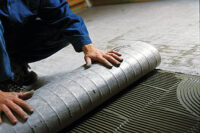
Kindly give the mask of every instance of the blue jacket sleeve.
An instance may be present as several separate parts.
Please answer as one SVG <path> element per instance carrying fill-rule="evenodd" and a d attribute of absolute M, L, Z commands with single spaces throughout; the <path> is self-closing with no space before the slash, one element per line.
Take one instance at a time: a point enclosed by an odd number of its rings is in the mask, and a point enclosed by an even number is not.
<path fill-rule="evenodd" d="M 91 44 L 92 42 L 89 36 L 89 34 L 82 18 L 79 16 L 73 13 L 72 12 L 69 7 L 69 4 L 65 1 L 67 0 L 41 0 L 39 15 L 47 24 L 54 25 L 60 27 L 62 27 L 64 37 L 72 44 L 74 48 L 77 52 L 81 52 L 84 45 Z"/>

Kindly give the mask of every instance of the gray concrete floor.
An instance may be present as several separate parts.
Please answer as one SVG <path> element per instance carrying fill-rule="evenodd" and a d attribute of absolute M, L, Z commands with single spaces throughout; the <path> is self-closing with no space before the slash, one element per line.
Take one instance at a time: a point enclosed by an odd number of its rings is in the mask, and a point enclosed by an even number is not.
<path fill-rule="evenodd" d="M 110 49 L 116 46 L 127 44 L 132 44 L 137 41 L 146 42 L 155 46 L 159 50 L 162 57 L 162 64 L 157 68 L 161 69 L 179 72 L 196 75 L 200 75 L 200 51 L 199 28 L 199 0 L 156 0 L 152 2 L 136 3 L 102 6 L 90 8 L 79 14 L 84 19 L 94 43 L 98 48 L 105 49 Z M 38 72 L 41 78 L 46 81 L 58 77 L 55 75 L 63 74 L 72 70 L 84 64 L 83 53 L 75 53 L 72 46 L 68 46 L 54 55 L 44 60 L 31 64 L 32 68 L 37 72 Z"/>

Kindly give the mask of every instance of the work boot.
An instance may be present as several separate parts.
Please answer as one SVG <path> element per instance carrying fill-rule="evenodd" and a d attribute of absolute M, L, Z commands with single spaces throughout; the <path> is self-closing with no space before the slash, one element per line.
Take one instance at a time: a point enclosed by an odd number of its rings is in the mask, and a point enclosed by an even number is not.
<path fill-rule="evenodd" d="M 32 71 L 27 70 L 30 69 L 30 65 L 29 67 L 28 63 L 23 63 L 15 62 L 11 61 L 11 67 L 14 74 L 14 82 L 15 82 L 20 85 L 22 86 L 25 85 L 27 86 L 32 84 L 32 83 L 36 82 L 38 77 L 36 73 Z"/>
<path fill-rule="evenodd" d="M 5 80 L 7 81 L 0 82 L 0 90 L 4 91 L 5 92 L 25 92 L 26 90 L 26 89 L 16 83 L 12 80 Z"/>

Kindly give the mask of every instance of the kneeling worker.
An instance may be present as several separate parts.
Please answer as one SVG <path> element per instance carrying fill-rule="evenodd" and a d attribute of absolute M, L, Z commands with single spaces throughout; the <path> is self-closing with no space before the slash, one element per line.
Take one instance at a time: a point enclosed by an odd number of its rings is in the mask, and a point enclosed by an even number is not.
<path fill-rule="evenodd" d="M 76 51 L 79 52 L 84 51 L 85 57 L 86 65 L 90 66 L 92 61 L 97 61 L 102 63 L 111 68 L 112 64 L 119 65 L 122 60 L 119 53 L 115 51 L 105 51 L 95 48 L 90 38 L 86 27 L 82 19 L 78 15 L 74 14 L 70 11 L 68 3 L 64 0 L 19 0 L 15 1 L 9 0 L 0 0 L 0 122 L 2 124 L 1 113 L 4 113 L 14 125 L 18 122 L 12 111 L 16 112 L 19 116 L 25 120 L 28 118 L 27 112 L 33 112 L 33 108 L 23 100 L 32 97 L 33 92 L 26 92 L 22 93 L 22 86 L 31 84 L 37 80 L 37 76 L 35 72 L 29 70 L 28 63 L 29 63 L 41 60 L 50 56 L 71 43 Z"/>

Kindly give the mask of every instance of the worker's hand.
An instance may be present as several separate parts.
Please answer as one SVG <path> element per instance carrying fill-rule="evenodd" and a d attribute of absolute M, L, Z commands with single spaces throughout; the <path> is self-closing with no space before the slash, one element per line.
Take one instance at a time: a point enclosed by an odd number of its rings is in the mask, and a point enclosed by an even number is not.
<path fill-rule="evenodd" d="M 12 111 L 16 112 L 23 120 L 27 120 L 28 116 L 27 113 L 25 113 L 23 109 L 31 113 L 33 112 L 33 108 L 26 102 L 23 100 L 21 99 L 27 99 L 31 97 L 33 95 L 34 91 L 25 92 L 25 93 L 8 92 L 4 92 L 0 90 L 0 124 L 2 123 L 1 114 L 1 113 L 5 112 L 3 113 L 8 117 L 12 124 L 16 124 L 17 123 L 17 119 L 16 118 L 13 114 Z"/>
<path fill-rule="evenodd" d="M 86 65 L 87 67 L 91 66 L 92 62 L 93 61 L 97 61 L 105 65 L 110 68 L 112 68 L 113 64 L 117 66 L 121 65 L 119 64 L 124 60 L 120 57 L 121 55 L 121 54 L 117 52 L 112 50 L 113 51 L 105 51 L 95 48 L 96 47 L 92 44 L 88 44 L 88 45 L 83 46 L 83 48 L 82 48 L 84 52 L 85 56 Z"/>

